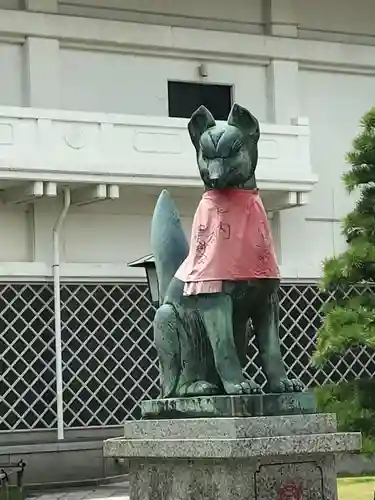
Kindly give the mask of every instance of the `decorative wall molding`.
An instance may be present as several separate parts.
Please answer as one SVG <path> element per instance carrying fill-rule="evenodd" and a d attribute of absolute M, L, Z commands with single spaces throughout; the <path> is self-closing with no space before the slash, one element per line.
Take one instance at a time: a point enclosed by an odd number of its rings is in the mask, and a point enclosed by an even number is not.
<path fill-rule="evenodd" d="M 354 33 L 339 31 L 329 31 L 306 27 L 298 28 L 298 33 L 299 37 L 304 39 L 315 40 L 348 44 L 369 45 L 375 45 L 375 35 L 368 33 Z"/>
<path fill-rule="evenodd" d="M 320 72 L 329 73 L 337 73 L 345 75 L 358 75 L 375 76 L 375 65 L 372 67 L 349 67 L 330 64 L 326 64 L 316 63 L 311 62 L 309 63 L 299 63 L 299 70 L 303 70 Z"/>
<path fill-rule="evenodd" d="M 25 108 L 0 107 L 0 125 L 6 132 L 3 145 L 0 139 L 0 180 L 29 181 L 42 181 L 69 184 L 103 184 L 199 187 L 201 182 L 196 164 L 196 160 L 187 129 L 188 120 L 162 117 L 124 115 Z M 260 189 L 285 193 L 285 195 L 310 192 L 317 180 L 312 170 L 310 154 L 310 131 L 307 119 L 297 118 L 291 125 L 271 124 L 261 124 L 262 137 L 259 149 L 258 182 Z M 158 158 L 155 162 L 155 152 Z"/>
<path fill-rule="evenodd" d="M 140 49 L 169 53 L 176 53 L 182 57 L 189 54 L 204 55 L 212 60 L 219 58 L 251 60 L 257 59 L 261 61 L 275 59 L 292 60 L 304 63 L 310 63 L 340 67 L 370 69 L 375 68 L 375 46 L 370 46 L 321 41 L 206 30 L 134 23 L 49 14 L 1 10 L 0 15 L 0 36 L 20 38 L 30 36 L 59 39 L 62 47 L 76 43 L 85 44 L 89 49 L 93 46 L 113 47 L 118 50 L 124 48 Z"/>
<path fill-rule="evenodd" d="M 158 4 L 154 5 L 152 9 L 132 9 L 126 8 L 126 4 L 115 6 L 112 1 L 111 5 L 101 5 L 94 5 L 90 3 L 66 1 L 59 1 L 59 12 L 64 15 L 77 16 L 83 16 L 91 18 L 109 19 L 131 22 L 136 22 L 189 27 L 198 27 L 201 29 L 215 29 L 221 31 L 230 31 L 244 33 L 255 33 L 259 34 L 263 33 L 263 24 L 261 14 L 253 11 L 251 16 L 242 20 L 236 19 L 225 19 L 216 15 L 214 10 L 209 17 L 185 13 L 184 14 L 175 12 L 171 13 L 167 11 L 161 12 L 157 10 Z"/>

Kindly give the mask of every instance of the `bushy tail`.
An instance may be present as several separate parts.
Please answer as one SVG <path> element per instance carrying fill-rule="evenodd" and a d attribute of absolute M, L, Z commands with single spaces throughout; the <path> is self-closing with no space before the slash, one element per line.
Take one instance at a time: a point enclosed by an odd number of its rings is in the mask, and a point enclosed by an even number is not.
<path fill-rule="evenodd" d="M 175 204 L 167 190 L 163 190 L 160 195 L 155 206 L 151 226 L 151 249 L 154 257 L 159 286 L 159 302 L 163 302 L 168 287 L 173 277 L 180 266 L 187 256 L 189 251 L 189 245 L 181 225 L 179 214 Z"/>

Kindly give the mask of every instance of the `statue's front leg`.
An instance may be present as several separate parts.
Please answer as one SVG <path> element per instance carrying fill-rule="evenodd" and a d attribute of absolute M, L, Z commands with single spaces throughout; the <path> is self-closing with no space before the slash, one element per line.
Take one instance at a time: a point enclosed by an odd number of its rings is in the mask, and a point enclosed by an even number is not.
<path fill-rule="evenodd" d="M 196 299 L 198 308 L 202 317 L 212 348 L 216 369 L 219 375 L 225 390 L 226 394 L 247 394 L 260 392 L 260 387 L 255 383 L 246 379 L 243 374 L 240 360 L 237 351 L 234 338 L 232 317 L 233 311 L 232 300 L 229 294 L 222 293 L 199 294 Z"/>
<path fill-rule="evenodd" d="M 279 301 L 278 296 L 279 280 L 269 279 L 258 280 L 257 287 L 258 293 L 254 305 L 252 316 L 252 321 L 262 364 L 264 373 L 267 380 L 267 392 L 271 393 L 294 392 L 303 391 L 303 385 L 299 380 L 293 379 L 288 379 L 281 353 L 279 333 Z"/>

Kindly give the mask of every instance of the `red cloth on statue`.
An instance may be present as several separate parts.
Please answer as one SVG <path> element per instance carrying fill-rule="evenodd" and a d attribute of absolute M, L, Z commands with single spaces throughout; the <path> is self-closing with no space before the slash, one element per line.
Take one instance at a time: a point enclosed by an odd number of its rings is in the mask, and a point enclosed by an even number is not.
<path fill-rule="evenodd" d="M 220 291 L 221 281 L 230 281 L 271 278 L 280 278 L 279 270 L 268 220 L 262 201 L 257 190 L 228 189 L 208 191 L 204 193 L 196 211 L 192 228 L 191 241 L 189 254 L 176 273 L 176 277 L 186 283 L 185 294 L 206 293 Z M 204 286 L 202 282 L 206 282 L 206 291 Z M 216 286 L 212 284 L 207 282 L 216 282 Z"/>

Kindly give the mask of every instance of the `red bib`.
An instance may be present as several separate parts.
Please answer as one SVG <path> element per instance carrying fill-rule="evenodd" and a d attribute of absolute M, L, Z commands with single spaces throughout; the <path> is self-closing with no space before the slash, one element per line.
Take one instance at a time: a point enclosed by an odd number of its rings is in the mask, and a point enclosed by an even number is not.
<path fill-rule="evenodd" d="M 189 255 L 177 271 L 176 277 L 186 283 L 192 282 L 221 281 L 227 280 L 231 281 L 270 278 L 279 278 L 280 275 L 267 216 L 262 202 L 257 190 L 228 189 L 223 191 L 215 190 L 205 192 L 197 208 L 193 222 Z"/>

